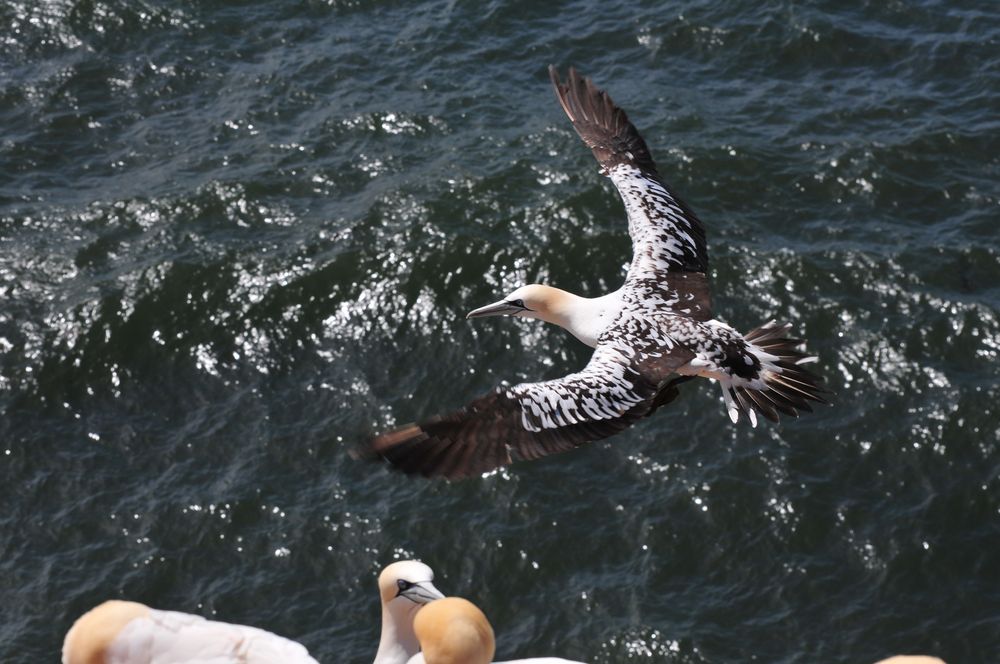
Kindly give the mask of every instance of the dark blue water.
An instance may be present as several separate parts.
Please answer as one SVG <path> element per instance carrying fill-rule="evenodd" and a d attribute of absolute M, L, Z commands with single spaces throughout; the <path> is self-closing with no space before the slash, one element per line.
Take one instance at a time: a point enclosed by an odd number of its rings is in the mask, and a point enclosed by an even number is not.
<path fill-rule="evenodd" d="M 419 557 L 436 569 L 441 589 L 479 603 L 498 632 L 498 658 L 554 653 L 591 662 L 870 662 L 893 653 L 923 651 L 954 663 L 997 662 L 1000 638 L 1000 16 L 993 2 L 756 3 L 707 0 L 686 3 L 232 2 L 89 0 L 7 0 L 0 11 L 0 662 L 55 661 L 64 632 L 79 613 L 111 596 L 260 626 L 302 641 L 321 662 L 365 662 L 372 658 L 379 633 L 375 573 L 397 557 Z M 835 406 L 777 426 L 731 425 L 714 384 L 691 385 L 668 410 L 607 442 L 460 484 L 417 481 L 349 459 L 347 449 L 374 431 L 459 406 L 500 382 L 554 377 L 583 366 L 589 351 L 563 331 L 522 320 L 465 321 L 464 314 L 525 282 L 542 281 L 590 296 L 618 287 L 630 251 L 620 201 L 560 111 L 544 72 L 547 64 L 574 65 L 608 89 L 643 132 L 664 175 L 706 222 L 717 314 L 742 330 L 774 317 L 795 323 L 837 395 Z"/>

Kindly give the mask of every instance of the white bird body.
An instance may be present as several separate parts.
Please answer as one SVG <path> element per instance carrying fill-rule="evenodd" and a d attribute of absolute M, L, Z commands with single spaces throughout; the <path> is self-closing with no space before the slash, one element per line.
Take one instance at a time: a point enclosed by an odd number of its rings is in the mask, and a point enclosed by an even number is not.
<path fill-rule="evenodd" d="M 404 664 L 421 649 L 414 629 L 414 620 L 422 606 L 445 596 L 433 585 L 434 574 L 430 567 L 417 561 L 401 561 L 385 567 L 379 578 L 379 586 L 382 608 L 382 626 L 379 646 L 373 664 Z"/>
<path fill-rule="evenodd" d="M 255 627 L 208 620 L 199 615 L 154 609 L 135 602 L 112 600 L 99 605 L 79 618 L 65 636 L 62 654 L 63 664 L 274 664 L 318 664 L 301 644 Z M 426 603 L 444 597 L 433 585 L 433 572 L 428 566 L 416 561 L 402 561 L 387 566 L 379 576 L 379 588 L 382 606 L 382 633 L 373 664 L 405 664 L 420 648 L 413 630 L 413 621 L 418 609 Z"/>
<path fill-rule="evenodd" d="M 383 606 L 382 621 L 383 626 L 378 649 L 373 664 L 405 664 L 413 654 L 419 652 L 419 645 L 412 628 L 412 616 L 394 615 Z"/>
<path fill-rule="evenodd" d="M 469 601 L 459 597 L 448 597 L 432 603 L 420 610 L 414 623 L 414 629 L 423 650 L 409 659 L 407 664 L 491 664 L 495 649 L 495 636 L 491 625 L 481 610 Z M 492 664 L 585 664 L 581 662 L 551 657 L 504 660 Z"/>
<path fill-rule="evenodd" d="M 501 300 L 471 312 L 468 317 L 503 315 L 537 319 L 559 325 L 595 351 L 585 368 L 558 379 L 500 387 L 457 411 L 376 436 L 362 456 L 384 459 L 403 472 L 458 479 L 484 473 L 519 459 L 531 460 L 616 434 L 675 398 L 678 383 L 698 377 L 719 381 L 728 414 L 735 424 L 743 413 L 755 427 L 758 413 L 775 422 L 779 413 L 792 416 L 811 409 L 807 401 L 824 402 L 819 378 L 801 366 L 816 359 L 798 350 L 802 342 L 785 336 L 791 326 L 768 322 L 745 334 L 712 317 L 705 232 L 700 220 L 662 180 L 645 143 L 624 112 L 605 93 L 571 69 L 566 84 L 550 66 L 550 75 L 561 106 L 620 194 L 626 211 L 633 255 L 624 284 L 614 292 L 590 299 L 549 286 L 534 284 L 520 287 Z"/>
<path fill-rule="evenodd" d="M 267 664 L 280 661 L 292 664 L 317 664 L 303 645 L 264 630 L 248 626 L 208 620 L 201 616 L 186 613 L 153 609 L 137 603 L 112 600 L 99 605 L 80 618 L 70 630 L 64 642 L 63 664 Z"/>

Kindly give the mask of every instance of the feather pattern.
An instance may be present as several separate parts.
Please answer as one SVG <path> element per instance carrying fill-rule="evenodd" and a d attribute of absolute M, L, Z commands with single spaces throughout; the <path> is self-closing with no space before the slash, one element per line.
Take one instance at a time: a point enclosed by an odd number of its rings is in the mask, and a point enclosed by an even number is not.
<path fill-rule="evenodd" d="M 517 460 L 529 460 L 564 451 L 620 432 L 674 396 L 656 403 L 663 378 L 693 357 L 689 351 L 673 342 L 663 328 L 664 317 L 649 319 L 625 313 L 603 334 L 588 365 L 581 371 L 553 380 L 502 386 L 457 411 L 389 432 L 375 438 L 359 455 L 383 457 L 403 472 L 456 479 L 481 474 Z"/>
<path fill-rule="evenodd" d="M 550 66 L 549 73 L 559 101 L 574 127 L 619 191 L 627 212 L 629 232 L 633 243 L 633 257 L 627 280 L 661 279 L 665 273 L 678 271 L 706 273 L 708 266 L 707 248 L 704 229 L 696 214 L 662 181 L 646 144 L 623 110 L 616 106 L 607 93 L 597 88 L 590 79 L 582 78 L 574 68 L 570 68 L 565 84 L 561 81 L 555 68 Z"/>

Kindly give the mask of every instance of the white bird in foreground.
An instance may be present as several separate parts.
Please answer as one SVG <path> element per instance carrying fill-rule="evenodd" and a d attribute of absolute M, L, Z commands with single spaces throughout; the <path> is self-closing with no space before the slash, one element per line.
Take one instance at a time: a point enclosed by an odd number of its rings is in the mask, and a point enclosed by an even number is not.
<path fill-rule="evenodd" d="M 482 611 L 468 600 L 456 597 L 450 597 L 433 602 L 419 610 L 414 623 L 415 629 L 422 651 L 410 659 L 408 664 L 490 664 L 495 651 L 495 639 L 493 629 Z M 497 664 L 585 664 L 559 658 L 531 658 L 505 661 Z"/>
<path fill-rule="evenodd" d="M 797 349 L 803 342 L 786 337 L 791 325 L 768 322 L 745 334 L 712 317 L 708 277 L 708 261 L 704 228 L 690 208 L 675 195 L 660 176 L 643 138 L 609 96 L 571 68 L 564 84 L 553 66 L 548 69 L 562 109 L 623 197 L 634 254 L 624 283 L 617 291 L 590 299 L 545 285 L 524 285 L 497 302 L 470 312 L 468 318 L 501 315 L 538 319 L 561 326 L 595 350 L 585 369 L 554 380 L 499 387 L 460 410 L 374 437 L 360 456 L 385 459 L 403 472 L 457 478 L 480 474 L 520 459 L 534 459 L 615 434 L 677 397 L 676 384 L 698 376 L 719 381 L 729 417 L 736 423 L 742 413 L 756 426 L 756 412 L 775 422 L 779 413 L 797 417 L 799 411 L 811 411 L 808 401 L 825 403 L 819 378 L 801 366 L 816 360 Z"/>
<path fill-rule="evenodd" d="M 62 652 L 62 664 L 300 664 L 318 664 L 301 644 L 258 628 L 209 620 L 197 615 L 153 609 L 139 603 L 111 599 L 79 617 L 66 635 Z M 382 601 L 382 633 L 374 664 L 405 664 L 410 657 L 419 651 L 419 645 L 413 631 L 413 620 L 417 610 L 426 603 L 444 597 L 433 585 L 433 573 L 427 565 L 414 561 L 402 561 L 385 567 L 379 578 L 379 588 Z"/>
<path fill-rule="evenodd" d="M 201 616 L 186 613 L 153 609 L 136 602 L 112 600 L 99 605 L 79 618 L 67 634 L 63 645 L 62 664 L 202 664 L 286 662 L 290 664 L 318 664 L 301 644 L 254 627 L 207 620 Z"/>
<path fill-rule="evenodd" d="M 382 606 L 382 631 L 378 650 L 373 664 L 404 664 L 421 649 L 414 628 L 414 621 L 420 608 L 445 597 L 433 584 L 434 574 L 430 567 L 417 561 L 401 561 L 385 567 L 379 578 L 379 588 Z"/>

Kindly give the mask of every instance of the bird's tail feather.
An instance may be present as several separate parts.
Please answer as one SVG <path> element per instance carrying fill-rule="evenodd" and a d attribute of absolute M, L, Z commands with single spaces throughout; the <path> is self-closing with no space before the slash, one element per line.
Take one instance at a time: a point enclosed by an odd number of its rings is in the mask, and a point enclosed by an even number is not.
<path fill-rule="evenodd" d="M 786 323 L 781 325 L 772 320 L 750 331 L 743 335 L 749 350 L 760 362 L 761 367 L 757 379 L 751 381 L 739 380 L 722 381 L 722 390 L 728 413 L 734 424 L 742 412 L 755 427 L 757 422 L 755 411 L 772 421 L 777 421 L 779 412 L 796 418 L 801 411 L 813 412 L 809 402 L 829 403 L 822 395 L 831 393 L 822 386 L 823 379 L 802 366 L 816 361 L 817 357 L 809 355 L 801 350 L 803 340 L 786 337 L 791 325 Z"/>

